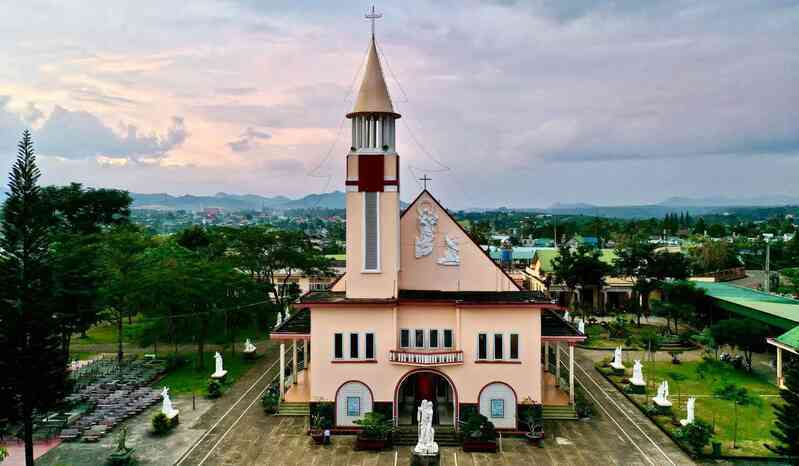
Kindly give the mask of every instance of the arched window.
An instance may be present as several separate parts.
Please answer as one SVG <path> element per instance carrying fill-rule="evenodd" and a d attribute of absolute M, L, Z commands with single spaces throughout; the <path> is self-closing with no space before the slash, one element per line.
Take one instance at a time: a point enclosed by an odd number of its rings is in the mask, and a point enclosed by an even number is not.
<path fill-rule="evenodd" d="M 337 426 L 354 426 L 354 421 L 363 418 L 364 414 L 373 410 L 373 399 L 370 389 L 363 383 L 356 381 L 344 383 L 339 389 L 336 396 L 336 422 Z"/>
<path fill-rule="evenodd" d="M 495 382 L 485 386 L 480 392 L 479 401 L 479 413 L 487 417 L 497 428 L 513 429 L 517 427 L 516 418 L 516 412 L 517 402 L 515 393 L 511 387 L 504 383 L 499 382 Z"/>

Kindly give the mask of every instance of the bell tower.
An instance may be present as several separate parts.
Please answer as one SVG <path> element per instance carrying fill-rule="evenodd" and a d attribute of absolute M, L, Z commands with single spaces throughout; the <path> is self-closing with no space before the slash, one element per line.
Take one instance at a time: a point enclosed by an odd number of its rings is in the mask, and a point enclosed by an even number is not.
<path fill-rule="evenodd" d="M 365 17 L 372 20 L 372 33 L 365 71 L 353 110 L 345 116 L 351 120 L 351 147 L 346 159 L 346 249 L 347 259 L 345 285 L 347 298 L 360 298 L 383 299 L 396 297 L 400 256 L 399 219 L 400 214 L 399 193 L 399 157 L 396 151 L 395 122 L 400 116 L 394 109 L 386 84 L 375 42 L 374 29 L 374 20 L 380 17 L 373 9 Z"/>

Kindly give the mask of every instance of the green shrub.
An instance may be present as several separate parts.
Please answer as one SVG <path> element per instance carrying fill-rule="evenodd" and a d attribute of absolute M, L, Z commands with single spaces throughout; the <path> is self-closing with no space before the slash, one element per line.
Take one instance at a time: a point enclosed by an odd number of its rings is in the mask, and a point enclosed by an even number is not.
<path fill-rule="evenodd" d="M 575 410 L 579 418 L 586 418 L 590 417 L 594 414 L 594 410 L 593 405 L 588 399 L 585 395 L 582 390 L 575 388 Z"/>
<path fill-rule="evenodd" d="M 487 417 L 478 413 L 474 412 L 467 418 L 462 427 L 463 435 L 468 438 L 486 441 L 495 441 L 497 436 L 493 423 L 490 422 Z"/>
<path fill-rule="evenodd" d="M 683 381 L 687 379 L 687 378 L 688 377 L 681 373 L 673 372 L 667 372 L 666 375 L 670 378 L 675 381 Z"/>
<path fill-rule="evenodd" d="M 7 458 L 9 454 L 8 453 L 6 449 L 2 447 L 0 447 L 0 462 L 1 462 L 6 458 Z"/>
<path fill-rule="evenodd" d="M 314 416 L 319 417 L 322 421 L 325 430 L 333 427 L 335 404 L 332 402 L 316 402 L 310 404 L 309 409 L 312 419 Z"/>
<path fill-rule="evenodd" d="M 214 379 L 210 379 L 208 383 L 207 390 L 207 396 L 211 399 L 215 399 L 221 397 L 222 393 L 222 386 L 220 382 Z"/>
<path fill-rule="evenodd" d="M 274 414 L 278 412 L 280 398 L 279 393 L 278 387 L 272 383 L 267 389 L 261 399 L 262 406 L 266 414 Z"/>
<path fill-rule="evenodd" d="M 174 426 L 164 413 L 159 411 L 156 415 L 154 415 L 151 422 L 154 435 L 163 435 L 169 432 Z"/>
<path fill-rule="evenodd" d="M 746 388 L 730 383 L 714 390 L 714 394 L 720 398 L 727 400 L 734 401 L 741 405 L 748 405 L 754 403 L 755 399 Z"/>
<path fill-rule="evenodd" d="M 393 422 L 381 414 L 374 412 L 367 412 L 362 419 L 353 421 L 354 423 L 362 428 L 362 435 L 364 438 L 381 440 L 387 438 L 390 433 L 394 430 Z"/>
<path fill-rule="evenodd" d="M 696 456 L 700 456 L 703 450 L 709 443 L 713 435 L 713 429 L 711 425 L 700 419 L 695 419 L 694 422 L 680 428 L 675 433 L 675 438 L 689 446 Z"/>

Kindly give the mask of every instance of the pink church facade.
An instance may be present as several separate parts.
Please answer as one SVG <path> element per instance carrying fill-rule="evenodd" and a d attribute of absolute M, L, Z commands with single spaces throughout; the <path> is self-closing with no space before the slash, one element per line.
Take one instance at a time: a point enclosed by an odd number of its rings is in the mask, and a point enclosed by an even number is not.
<path fill-rule="evenodd" d="M 423 398 L 434 402 L 436 424 L 456 426 L 465 409 L 475 409 L 490 419 L 498 429 L 516 430 L 519 424 L 518 413 L 521 405 L 533 403 L 567 404 L 573 401 L 573 345 L 586 337 L 560 318 L 558 308 L 538 293 L 521 289 L 474 241 L 426 189 L 402 212 L 400 208 L 400 158 L 396 148 L 396 113 L 387 90 L 373 36 L 361 88 L 353 111 L 346 116 L 352 121 L 352 146 L 346 161 L 347 269 L 329 291 L 307 293 L 294 307 L 293 313 L 272 332 L 271 338 L 292 344 L 293 364 L 285 366 L 285 346 L 281 347 L 281 390 L 283 403 L 333 403 L 336 428 L 348 429 L 368 411 L 381 411 L 400 425 L 412 423 L 416 408 Z"/>

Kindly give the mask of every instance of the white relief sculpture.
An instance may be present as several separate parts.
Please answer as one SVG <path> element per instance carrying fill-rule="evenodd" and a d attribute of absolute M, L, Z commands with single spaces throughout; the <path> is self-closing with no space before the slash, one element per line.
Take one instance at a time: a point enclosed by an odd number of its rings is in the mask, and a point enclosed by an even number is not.
<path fill-rule="evenodd" d="M 249 338 L 245 340 L 244 348 L 244 352 L 247 353 L 254 353 L 257 349 L 255 345 L 253 344 Z"/>
<path fill-rule="evenodd" d="M 642 370 L 642 365 L 640 360 L 635 360 L 633 370 L 633 375 L 630 381 L 631 384 L 639 386 L 645 386 L 645 381 L 643 377 Z"/>
<path fill-rule="evenodd" d="M 623 370 L 624 366 L 622 360 L 622 347 L 620 346 L 614 350 L 614 359 L 612 363 L 609 365 L 615 369 Z"/>
<path fill-rule="evenodd" d="M 170 419 L 171 419 L 178 415 L 179 411 L 175 409 L 172 404 L 171 399 L 169 395 L 169 387 L 164 387 L 161 393 L 162 397 L 162 408 L 161 412 L 165 415 Z"/>
<path fill-rule="evenodd" d="M 446 251 L 444 257 L 439 258 L 437 262 L 441 265 L 450 266 L 458 266 L 460 263 L 459 249 L 459 245 L 457 239 L 453 238 L 448 235 L 445 235 Z"/>
<path fill-rule="evenodd" d="M 687 403 L 687 418 L 679 421 L 681 425 L 685 426 L 694 422 L 695 418 L 695 407 L 696 397 L 689 397 Z"/>
<path fill-rule="evenodd" d="M 420 258 L 431 254 L 433 250 L 435 231 L 438 221 L 438 217 L 430 206 L 426 205 L 422 205 L 417 210 L 419 235 L 415 240 L 415 257 Z"/>
<path fill-rule="evenodd" d="M 420 455 L 437 455 L 439 450 L 438 445 L 434 440 L 435 429 L 432 427 L 433 417 L 433 403 L 424 399 L 417 410 L 418 432 L 418 441 L 414 449 L 414 453 Z"/>
<path fill-rule="evenodd" d="M 279 327 L 282 323 L 282 312 L 278 312 L 276 318 L 275 328 Z"/>
<path fill-rule="evenodd" d="M 580 333 L 584 335 L 585 333 L 585 323 L 583 319 L 581 318 L 579 318 L 576 323 L 577 323 L 577 328 L 579 332 Z"/>
<path fill-rule="evenodd" d="M 564 312 L 563 319 L 568 322 L 571 319 L 569 311 L 568 310 Z"/>

